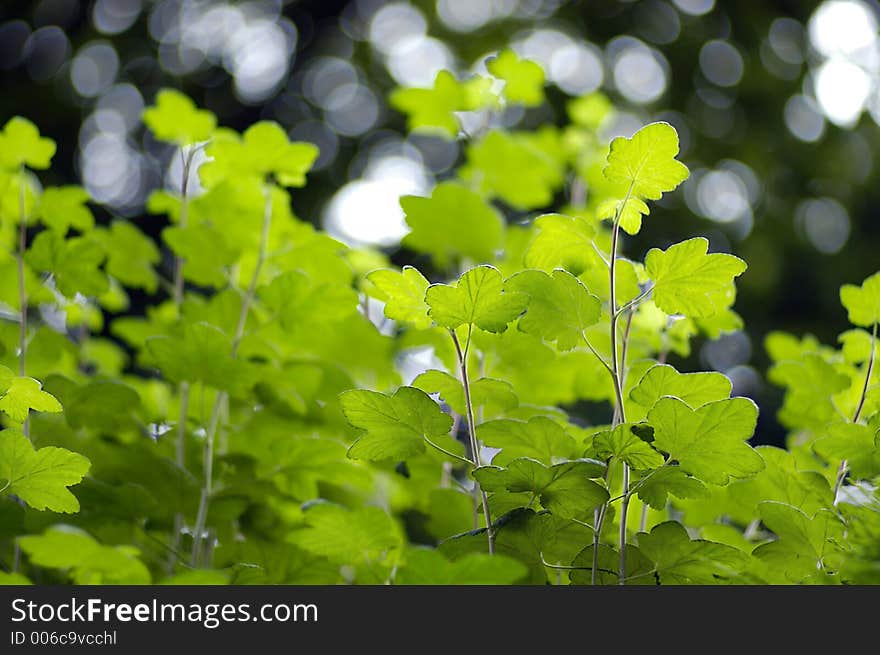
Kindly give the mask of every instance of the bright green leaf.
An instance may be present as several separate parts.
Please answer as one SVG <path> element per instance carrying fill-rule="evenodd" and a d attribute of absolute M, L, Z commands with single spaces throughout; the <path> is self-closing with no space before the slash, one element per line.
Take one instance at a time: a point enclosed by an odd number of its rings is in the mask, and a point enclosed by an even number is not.
<path fill-rule="evenodd" d="M 508 463 L 506 467 L 486 466 L 475 469 L 472 474 L 485 491 L 531 492 L 538 499 L 543 507 L 562 518 L 582 518 L 610 498 L 606 489 L 590 479 L 601 477 L 606 467 L 598 461 L 585 459 L 561 462 L 548 467 L 536 460 L 528 458 L 519 458 Z"/>
<path fill-rule="evenodd" d="M 529 270 L 516 274 L 505 282 L 505 289 L 526 293 L 529 299 L 527 312 L 520 319 L 518 325 L 520 330 L 543 338 L 548 341 L 556 341 L 559 350 L 569 350 L 581 344 L 584 330 L 598 321 L 601 313 L 601 302 L 596 296 L 592 295 L 576 277 L 564 270 L 557 269 L 550 276 L 541 271 Z"/>
<path fill-rule="evenodd" d="M 174 89 L 164 88 L 157 93 L 154 105 L 145 109 L 142 120 L 159 140 L 185 146 L 208 140 L 216 126 L 216 118 L 210 111 L 198 109 L 193 101 L 188 96 Z"/>
<path fill-rule="evenodd" d="M 380 557 L 383 553 L 399 544 L 399 539 L 391 518 L 381 508 L 369 506 L 351 510 L 329 503 L 320 503 L 309 508 L 305 515 L 306 527 L 291 534 L 288 540 L 308 552 L 324 557 L 341 564 L 356 564 Z"/>
<path fill-rule="evenodd" d="M 454 329 L 462 325 L 473 325 L 490 332 L 502 332 L 506 330 L 509 323 L 517 318 L 526 308 L 528 301 L 528 295 L 517 291 L 507 291 L 499 271 L 492 266 L 479 266 L 466 271 L 454 285 L 436 284 L 429 286 L 426 295 L 426 301 L 430 308 L 429 315 L 439 326 Z"/>
<path fill-rule="evenodd" d="M 583 218 L 567 216 L 559 214 L 544 214 L 536 218 L 534 222 L 535 235 L 526 248 L 524 262 L 527 267 L 540 269 L 549 272 L 557 268 L 563 268 L 578 276 L 593 265 L 596 258 L 593 252 L 593 241 L 596 231 L 595 226 Z"/>
<path fill-rule="evenodd" d="M 673 459 L 678 460 L 682 469 L 704 481 L 718 485 L 726 485 L 730 478 L 748 478 L 765 468 L 761 456 L 745 442 L 754 434 L 759 409 L 750 399 L 739 397 L 711 402 L 695 410 L 677 398 L 665 397 L 657 401 L 646 419 L 655 429 L 654 447 L 670 454 Z"/>
<path fill-rule="evenodd" d="M 645 263 L 648 274 L 654 282 L 653 300 L 666 314 L 682 314 L 692 317 L 708 317 L 726 308 L 729 304 L 728 294 L 734 278 L 742 274 L 747 267 L 744 261 L 732 255 L 720 253 L 707 254 L 709 241 L 702 237 L 696 237 L 671 246 L 667 250 L 651 249 L 646 256 Z"/>
<path fill-rule="evenodd" d="M 340 397 L 343 412 L 351 425 L 365 431 L 364 435 L 358 438 L 349 450 L 349 456 L 355 459 L 377 460 L 392 459 L 402 460 L 425 451 L 425 437 L 430 439 L 448 434 L 452 426 L 452 417 L 444 413 L 437 404 L 421 390 L 404 386 L 391 395 L 360 389 L 344 392 Z"/>
<path fill-rule="evenodd" d="M 204 163 L 199 169 L 200 180 L 207 186 L 215 186 L 225 179 L 243 176 L 256 176 L 260 179 L 272 174 L 283 187 L 300 187 L 305 185 L 307 173 L 311 168 L 319 153 L 317 147 L 310 143 L 300 142 L 290 142 L 284 128 L 272 121 L 261 121 L 251 125 L 240 137 L 231 130 L 217 131 L 204 152 L 214 160 Z"/>
<path fill-rule="evenodd" d="M 425 329 L 431 326 L 432 321 L 428 316 L 428 308 L 425 302 L 425 294 L 429 284 L 428 280 L 416 269 L 410 266 L 404 266 L 401 272 L 388 269 L 377 270 L 368 274 L 367 278 L 372 285 L 373 293 L 377 298 L 385 302 L 384 313 L 386 317 L 401 322 L 409 324 L 418 329 Z"/>
<path fill-rule="evenodd" d="M 840 290 L 840 301 L 847 310 L 849 321 L 855 325 L 866 327 L 870 327 L 876 323 L 880 323 L 880 271 L 869 277 L 859 286 L 847 284 L 842 286 Z"/>
<path fill-rule="evenodd" d="M 543 416 L 535 416 L 526 421 L 508 419 L 501 419 L 485 422 L 477 427 L 477 435 L 485 445 L 502 450 L 492 460 L 494 465 L 505 466 L 514 459 L 523 458 L 533 458 L 549 466 L 559 459 L 571 459 L 577 457 L 577 445 L 573 437 L 556 422 Z"/>
<path fill-rule="evenodd" d="M 658 365 L 650 368 L 630 393 L 630 399 L 649 410 L 662 396 L 670 396 L 678 398 L 694 409 L 710 402 L 729 398 L 732 388 L 732 384 L 729 378 L 719 372 L 680 373 L 670 365 Z"/>
<path fill-rule="evenodd" d="M 515 209 L 526 210 L 542 208 L 550 205 L 556 192 L 565 182 L 563 163 L 557 160 L 537 143 L 531 134 L 513 133 L 494 129 L 482 139 L 471 144 L 467 151 L 467 164 L 459 171 L 463 179 L 472 180 L 483 190 L 496 196 Z"/>
<path fill-rule="evenodd" d="M 39 211 L 40 218 L 49 228 L 64 236 L 71 227 L 83 232 L 88 232 L 94 225 L 94 217 L 86 204 L 89 199 L 88 191 L 78 186 L 70 185 L 59 187 L 47 187 L 43 192 L 40 198 Z"/>
<path fill-rule="evenodd" d="M 503 245 L 504 221 L 497 211 L 479 195 L 456 182 L 444 182 L 435 186 L 430 197 L 404 196 L 399 200 L 411 231 L 403 239 L 402 244 L 418 252 L 429 254 L 440 267 L 444 268 L 452 262 L 466 257 L 480 262 L 494 260 L 496 251 Z"/>
<path fill-rule="evenodd" d="M 467 415 L 463 386 L 460 380 L 443 371 L 435 370 L 428 370 L 415 378 L 411 385 L 428 393 L 438 393 L 441 400 L 445 402 L 459 415 Z M 480 378 L 470 382 L 471 401 L 474 409 L 486 407 L 491 411 L 507 410 L 517 406 L 518 400 L 510 384 L 504 381 L 492 378 Z"/>
<path fill-rule="evenodd" d="M 455 138 L 458 134 L 460 127 L 454 112 L 474 110 L 484 104 L 484 81 L 480 78 L 460 83 L 452 73 L 446 70 L 440 70 L 437 75 L 432 88 L 400 88 L 392 92 L 389 98 L 390 105 L 408 116 L 407 124 L 410 131 L 435 133 L 448 138 Z"/>
<path fill-rule="evenodd" d="M 508 102 L 531 107 L 541 104 L 544 99 L 543 87 L 545 80 L 544 72 L 540 65 L 533 61 L 519 58 L 513 50 L 505 50 L 487 62 L 487 69 L 494 76 L 506 82 L 503 93 Z"/>
<path fill-rule="evenodd" d="M 624 205 L 623 200 L 609 199 L 602 201 L 596 208 L 596 218 L 614 220 L 617 216 L 621 228 L 629 234 L 634 235 L 640 231 L 642 222 L 642 216 L 651 213 L 648 207 L 640 198 L 629 197 Z"/>
<path fill-rule="evenodd" d="M 55 397 L 43 391 L 40 382 L 30 377 L 13 377 L 6 379 L 0 379 L 0 410 L 7 414 L 12 420 L 21 423 L 27 420 L 30 411 L 57 413 L 62 411 L 61 405 Z M 0 372 L 0 377 L 4 377 Z"/>
<path fill-rule="evenodd" d="M 74 583 L 78 585 L 112 584 L 147 585 L 152 581 L 148 568 L 137 558 L 138 550 L 130 546 L 105 546 L 80 530 L 64 526 L 48 529 L 40 535 L 27 535 L 19 539 L 20 546 L 34 565 L 65 570 L 69 572 Z"/>
<path fill-rule="evenodd" d="M 639 424 L 624 423 L 612 429 L 597 433 L 593 438 L 593 447 L 598 457 L 606 458 L 615 457 L 625 462 L 634 469 L 651 469 L 663 464 L 664 460 L 663 456 L 648 443 L 637 435 L 634 431 L 640 428 Z"/>
<path fill-rule="evenodd" d="M 604 174 L 610 181 L 627 185 L 631 190 L 631 194 L 640 198 L 659 199 L 663 193 L 672 191 L 689 176 L 689 172 L 686 166 L 675 159 L 679 151 L 678 134 L 669 123 L 657 122 L 645 126 L 636 132 L 632 138 L 617 137 L 611 143 Z"/>
<path fill-rule="evenodd" d="M 13 116 L 5 125 L 0 135 L 0 168 L 16 169 L 23 165 L 35 169 L 48 169 L 56 150 L 56 144 L 52 139 L 41 137 L 38 128 L 28 119 L 18 116 Z"/>
<path fill-rule="evenodd" d="M 34 509 L 68 513 L 77 512 L 80 507 L 77 499 L 67 488 L 79 483 L 90 468 L 90 462 L 86 457 L 62 448 L 50 447 L 35 449 L 23 433 L 13 429 L 0 430 L 0 478 L 3 482 L 3 489 L 19 497 Z"/>
<path fill-rule="evenodd" d="M 153 241 L 132 224 L 124 221 L 114 221 L 108 230 L 102 230 L 96 235 L 104 245 L 107 255 L 106 272 L 128 287 L 142 288 L 149 293 L 154 293 L 158 287 L 158 277 L 153 267 L 160 262 L 160 252 Z"/>
<path fill-rule="evenodd" d="M 36 236 L 26 255 L 26 262 L 37 271 L 53 274 L 55 285 L 64 296 L 72 298 L 79 294 L 90 296 L 96 296 L 105 292 L 109 287 L 107 276 L 99 269 L 107 254 L 102 244 L 91 237 L 77 237 L 65 240 L 58 233 L 51 231 L 43 231 Z"/>
<path fill-rule="evenodd" d="M 681 499 L 709 498 L 709 491 L 701 481 L 686 474 L 679 466 L 666 466 L 646 474 L 637 484 L 637 495 L 645 503 L 657 510 L 665 510 L 669 494 Z"/>

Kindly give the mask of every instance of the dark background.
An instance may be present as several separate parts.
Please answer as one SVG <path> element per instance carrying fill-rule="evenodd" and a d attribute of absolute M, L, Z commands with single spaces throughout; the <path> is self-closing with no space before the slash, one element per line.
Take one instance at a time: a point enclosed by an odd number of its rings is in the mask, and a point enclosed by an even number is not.
<path fill-rule="evenodd" d="M 773 329 L 812 334 L 831 344 L 848 325 L 837 296 L 840 284 L 860 281 L 880 267 L 877 174 L 874 160 L 880 131 L 867 110 L 853 124 L 837 125 L 822 117 L 823 107 L 814 101 L 816 73 L 828 57 L 805 33 L 813 13 L 834 2 L 665 0 L 556 2 L 543 0 L 471 0 L 470 7 L 493 7 L 493 17 L 473 30 L 451 29 L 432 0 L 397 3 L 371 1 L 197 2 L 186 0 L 43 0 L 36 2 L 7 1 L 0 4 L 0 123 L 17 113 L 28 117 L 59 144 L 52 170 L 40 174 L 44 184 L 89 183 L 89 157 L 99 157 L 88 141 L 107 127 L 83 128 L 101 107 L 113 107 L 115 87 L 127 83 L 125 99 L 138 96 L 148 105 L 160 86 L 177 86 L 218 115 L 220 123 L 240 129 L 263 117 L 280 121 L 296 138 L 316 140 L 323 154 L 307 188 L 294 193 L 296 214 L 320 226 L 327 203 L 342 184 L 360 178 L 380 144 L 391 143 L 402 152 L 420 152 L 427 163 L 438 144 L 405 139 L 404 119 L 387 106 L 387 93 L 398 84 L 377 41 L 368 39 L 371 17 L 388 6 L 408 4 L 422 14 L 426 33 L 443 44 L 459 70 L 467 70 L 478 59 L 537 30 L 552 30 L 597 52 L 605 72 L 601 89 L 635 120 L 666 118 L 682 132 L 683 159 L 695 173 L 686 185 L 652 214 L 641 233 L 625 245 L 631 255 L 641 257 L 648 248 L 699 234 L 709 237 L 714 249 L 735 252 L 750 263 L 740 282 L 736 310 L 746 319 L 745 333 L 695 347 L 692 360 L 679 366 L 712 366 L 732 373 L 738 392 L 754 396 L 763 409 L 758 441 L 780 443 L 782 431 L 773 418 L 782 394 L 761 380 L 768 363 L 762 340 Z M 157 25 L 198 25 L 192 17 L 224 6 L 277 26 L 288 36 L 287 72 L 270 88 L 252 96 L 240 92 L 227 60 L 212 59 L 162 37 Z M 95 208 L 101 221 L 122 214 L 156 237 L 164 226 L 164 218 L 146 216 L 142 205 L 150 191 L 162 185 L 172 153 L 138 126 L 117 131 L 112 147 L 125 150 L 130 192 Z M 655 100 L 639 103 L 616 86 L 611 43 L 626 34 L 664 60 L 666 88 Z M 700 170 L 744 170 L 740 180 L 753 184 L 746 217 L 723 223 L 706 217 L 698 197 Z M 328 56 L 349 63 L 347 82 L 371 99 L 349 110 L 376 112 L 370 126 L 338 129 L 329 109 L 308 89 L 333 86 L 332 68 L 322 67 Z M 700 63 L 704 44 L 715 39 L 734 46 L 742 59 L 742 76 L 733 83 L 718 84 Z M 522 124 L 565 121 L 564 104 L 571 97 L 552 84 L 547 89 L 552 107 L 526 113 Z M 805 124 L 824 127 L 804 140 L 794 134 L 785 115 L 794 95 L 813 108 Z M 870 96 L 876 96 L 877 38 L 854 55 L 870 84 Z M 95 44 L 114 51 L 119 64 L 108 79 L 99 59 L 76 61 Z M 878 17 L 877 2 L 840 3 Z M 450 161 L 426 166 L 436 180 L 449 174 Z M 399 265 L 411 260 L 411 252 L 387 249 Z M 84 92 L 72 80 L 82 73 L 93 82 Z M 134 296 L 133 313 L 149 299 Z M 181 68 L 174 61 L 188 56 L 191 62 Z M 140 108 L 127 105 L 132 117 Z"/>

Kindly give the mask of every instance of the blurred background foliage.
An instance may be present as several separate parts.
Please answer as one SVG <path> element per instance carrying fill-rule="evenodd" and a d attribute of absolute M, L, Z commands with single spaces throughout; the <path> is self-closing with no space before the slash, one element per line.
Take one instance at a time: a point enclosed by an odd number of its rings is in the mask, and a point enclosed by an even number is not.
<path fill-rule="evenodd" d="M 398 265 L 413 262 L 413 254 L 397 246 L 406 229 L 397 200 L 401 194 L 427 194 L 461 159 L 460 143 L 406 133 L 403 117 L 388 106 L 388 95 L 396 86 L 430 86 L 440 68 L 463 73 L 485 70 L 485 60 L 506 46 L 542 64 L 547 73 L 549 104 L 533 110 L 510 109 L 497 119 L 502 125 L 523 128 L 565 123 L 568 100 L 600 89 L 620 110 L 604 128 L 608 137 L 631 133 L 648 120 L 665 119 L 677 127 L 692 178 L 656 210 L 641 233 L 624 244 L 628 254 L 641 258 L 650 245 L 663 246 L 691 235 L 708 236 L 713 250 L 735 252 L 750 263 L 740 282 L 736 310 L 745 317 L 746 329 L 701 344 L 688 364 L 723 370 L 734 380 L 736 393 L 754 397 L 763 408 L 758 442 L 781 443 L 782 432 L 774 417 L 782 393 L 765 382 L 764 336 L 773 329 L 813 334 L 830 343 L 847 327 L 837 294 L 840 284 L 860 281 L 880 267 L 880 221 L 876 218 L 880 108 L 880 3 L 864 0 L 725 2 L 713 0 L 414 0 L 408 3 L 373 0 L 41 0 L 28 2 L 5 0 L 0 9 L 0 124 L 17 113 L 28 117 L 60 145 L 54 168 L 43 177 L 46 184 L 81 182 L 100 206 L 103 220 L 124 215 L 156 238 L 166 224 L 143 210 L 148 194 L 179 179 L 180 162 L 171 148 L 154 140 L 140 122 L 141 111 L 163 85 L 180 88 L 218 115 L 220 123 L 240 129 L 263 117 L 279 121 L 294 139 L 314 142 L 322 151 L 308 187 L 293 194 L 295 212 L 349 243 L 382 247 Z M 169 273 L 173 262 L 168 252 L 162 267 Z M 134 314 L 146 299 L 133 297 Z"/>

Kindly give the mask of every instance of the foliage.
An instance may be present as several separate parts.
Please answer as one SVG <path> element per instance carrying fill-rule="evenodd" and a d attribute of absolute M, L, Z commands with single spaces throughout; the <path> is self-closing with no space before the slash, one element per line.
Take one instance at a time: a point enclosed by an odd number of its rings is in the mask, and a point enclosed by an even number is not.
<path fill-rule="evenodd" d="M 687 180 L 674 127 L 658 121 L 606 145 L 598 132 L 611 103 L 597 94 L 571 101 L 572 124 L 509 132 L 492 126 L 492 117 L 509 105 L 538 106 L 545 101 L 543 70 L 504 51 L 488 64 L 488 75 L 461 79 L 444 70 L 430 89 L 398 89 L 390 102 L 408 116 L 410 127 L 466 142 L 462 164 L 426 196 L 400 200 L 410 230 L 402 245 L 420 256 L 424 269 L 392 267 L 384 253 L 357 250 L 318 231 L 291 211 L 290 189 L 303 186 L 318 152 L 309 144 L 290 142 L 282 126 L 262 120 L 238 135 L 177 91 L 163 90 L 144 114 L 144 124 L 184 162 L 180 188 L 155 192 L 149 207 L 169 220 L 159 248 L 133 221 L 96 222 L 84 189 L 42 186 L 34 171 L 48 168 L 56 145 L 25 118 L 12 118 L 0 134 L 3 262 L 15 284 L 0 285 L 0 300 L 9 309 L 0 333 L 0 515 L 0 553 L 10 581 L 141 584 L 196 580 L 220 583 L 577 584 L 877 583 L 880 514 L 880 396 L 875 365 L 880 274 L 840 291 L 854 329 L 842 335 L 840 349 L 777 332 L 767 340 L 771 380 L 786 389 L 780 419 L 791 431 L 787 449 L 750 446 L 760 410 L 719 372 L 680 372 L 668 361 L 688 352 L 693 338 L 713 338 L 741 324 L 734 310 L 735 281 L 747 265 L 734 255 L 710 252 L 701 236 L 649 251 L 642 262 L 623 257 L 625 234 L 639 233 L 650 206 Z M 130 291 L 147 292 L 153 303 L 142 317 L 122 315 Z M 602 404 L 607 419 L 591 426 L 579 414 L 579 400 Z M 462 111 L 482 116 L 483 129 L 464 135 Z M 408 385 L 400 362 L 430 361 Z M 559 192 L 566 185 L 586 190 L 560 205 Z"/>

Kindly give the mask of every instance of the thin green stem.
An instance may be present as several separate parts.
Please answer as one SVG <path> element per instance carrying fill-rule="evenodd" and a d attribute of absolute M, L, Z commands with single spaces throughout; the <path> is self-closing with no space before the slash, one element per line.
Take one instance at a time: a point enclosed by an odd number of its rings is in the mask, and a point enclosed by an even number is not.
<path fill-rule="evenodd" d="M 618 308 L 617 313 L 619 315 L 626 311 L 633 309 L 643 300 L 647 298 L 653 291 L 653 287 L 649 287 L 641 293 L 636 297 L 624 304 Z"/>
<path fill-rule="evenodd" d="M 19 332 L 19 375 L 24 378 L 26 374 L 27 326 L 27 309 L 28 301 L 25 282 L 25 254 L 27 242 L 26 192 L 25 185 L 26 175 L 23 163 L 20 168 L 19 191 L 19 223 L 18 246 L 16 259 L 17 267 L 18 297 L 20 309 Z M 29 417 L 25 417 L 22 429 L 23 433 L 30 439 L 29 424 Z"/>
<path fill-rule="evenodd" d="M 475 432 L 476 427 L 468 373 L 467 358 L 471 337 L 471 330 L 469 329 L 466 343 L 463 350 L 454 329 L 450 332 L 458 357 L 467 413 L 467 421 L 474 466 L 482 466 L 479 443 Z M 488 550 L 490 555 L 495 553 L 494 533 L 487 495 L 479 483 L 475 479 L 475 487 L 478 491 L 482 505 L 487 529 Z"/>
<path fill-rule="evenodd" d="M 611 353 L 612 358 L 611 365 L 616 402 L 616 406 L 612 423 L 612 428 L 626 421 L 623 392 L 623 368 L 625 364 L 624 359 L 618 351 L 618 340 L 617 327 L 620 314 L 617 304 L 616 287 L 616 264 L 619 242 L 621 213 L 630 198 L 633 187 L 631 183 L 622 202 L 615 214 L 612 229 L 612 242 L 609 266 L 609 298 Z M 620 529 L 619 534 L 619 574 L 620 584 L 624 584 L 626 576 L 626 553 L 625 548 L 627 536 L 627 518 L 629 502 L 629 487 L 630 471 L 627 462 L 622 462 L 623 471 L 622 490 L 624 495 L 619 522 Z"/>
<path fill-rule="evenodd" d="M 474 463 L 466 458 L 459 456 L 444 448 L 434 442 L 424 435 L 423 437 L 426 443 L 441 453 L 449 457 L 465 464 L 473 468 Z"/>
<path fill-rule="evenodd" d="M 193 566 L 197 566 L 202 559 L 202 539 L 205 531 L 210 498 L 213 488 L 213 473 L 214 443 L 220 420 L 221 410 L 228 396 L 227 392 L 221 391 L 216 395 L 206 436 L 203 461 L 203 481 L 193 538 L 193 545 L 191 558 Z M 237 356 L 239 347 L 243 337 L 250 307 L 255 297 L 257 286 L 261 271 L 268 254 L 268 239 L 271 225 L 272 205 L 271 186 L 264 189 L 265 199 L 263 221 L 258 256 L 253 273 L 242 303 L 234 335 L 232 341 L 231 354 L 233 358 Z M 207 547 L 207 560 L 211 555 L 213 547 L 210 542 Z"/>
<path fill-rule="evenodd" d="M 607 370 L 609 374 L 613 376 L 613 373 L 611 367 L 592 345 L 584 332 L 581 332 L 582 337 L 587 347 L 596 358 L 603 366 Z"/>
<path fill-rule="evenodd" d="M 185 456 L 189 393 L 190 386 L 188 381 L 180 381 L 178 388 L 180 405 L 178 415 L 178 421 L 176 435 L 175 462 L 180 469 L 186 470 Z M 182 148 L 180 154 L 182 162 L 181 201 L 178 223 L 181 228 L 185 228 L 188 220 L 189 196 L 188 192 L 190 172 L 196 148 L 191 148 L 187 154 Z M 165 568 L 171 573 L 178 560 L 178 556 L 184 523 L 184 516 L 182 510 L 175 513 L 172 539 L 169 548 L 169 557 Z M 173 297 L 176 315 L 180 318 L 184 295 L 184 281 L 183 272 L 184 260 L 180 255 L 176 255 L 174 262 Z"/>
<path fill-rule="evenodd" d="M 858 423 L 866 400 L 867 393 L 872 375 L 876 356 L 876 347 L 878 324 L 875 322 L 872 328 L 870 357 L 867 364 L 865 377 L 861 392 L 859 401 L 851 421 L 854 424 Z M 836 504 L 838 494 L 848 471 L 848 460 L 843 458 L 837 472 L 834 488 L 834 503 Z"/>

